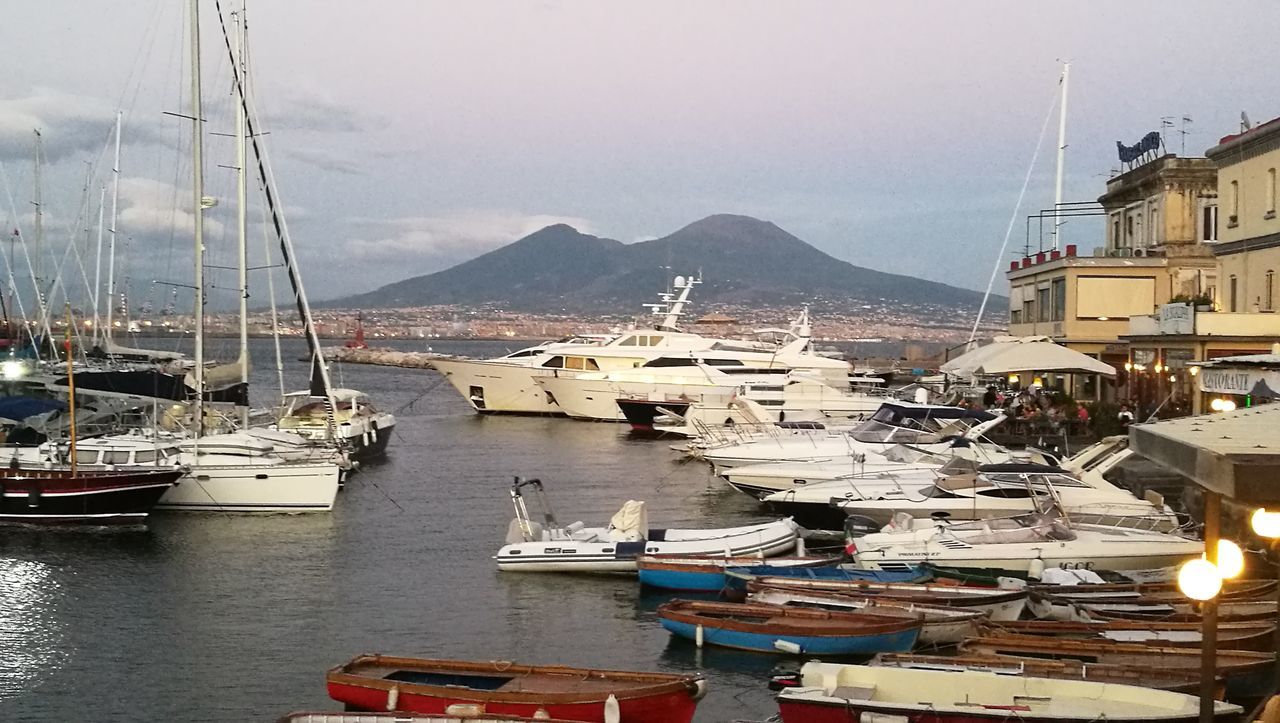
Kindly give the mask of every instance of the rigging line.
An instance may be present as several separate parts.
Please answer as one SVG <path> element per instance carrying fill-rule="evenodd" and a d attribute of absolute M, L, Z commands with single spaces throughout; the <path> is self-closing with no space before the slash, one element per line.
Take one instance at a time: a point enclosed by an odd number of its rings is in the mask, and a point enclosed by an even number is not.
<path fill-rule="evenodd" d="M 285 395 L 284 368 L 280 341 L 278 313 L 274 283 L 274 270 L 275 266 L 271 264 L 271 251 L 265 205 L 260 205 L 262 234 L 267 276 L 268 293 L 270 300 L 271 319 L 276 369 L 280 395 L 283 400 Z"/>
<path fill-rule="evenodd" d="M 1015 207 L 1012 212 L 1002 245 L 996 259 L 977 315 L 968 342 L 973 342 L 976 337 L 978 329 L 984 315 L 998 273 L 1003 264 L 1009 241 L 1020 209 L 1026 194 L 1051 119 L 1058 102 L 1058 92 L 1055 88 L 1054 99 L 1046 114 L 1033 155 L 1025 176 Z"/>

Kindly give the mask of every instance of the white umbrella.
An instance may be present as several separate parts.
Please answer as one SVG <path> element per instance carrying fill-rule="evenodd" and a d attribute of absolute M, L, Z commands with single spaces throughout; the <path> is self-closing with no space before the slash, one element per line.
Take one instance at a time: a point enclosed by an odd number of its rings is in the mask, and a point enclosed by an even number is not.
<path fill-rule="evenodd" d="M 959 377 L 996 376 L 1025 372 L 1044 372 L 1094 374 L 1115 377 L 1115 368 L 1094 358 L 1052 342 L 1045 337 L 998 337 L 992 343 L 964 354 L 943 364 L 941 372 Z"/>

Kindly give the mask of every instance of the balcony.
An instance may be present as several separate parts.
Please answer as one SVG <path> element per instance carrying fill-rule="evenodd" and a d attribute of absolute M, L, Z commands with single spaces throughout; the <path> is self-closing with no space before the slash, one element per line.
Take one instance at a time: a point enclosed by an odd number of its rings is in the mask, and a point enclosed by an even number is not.
<path fill-rule="evenodd" d="M 1199 336 L 1280 336 L 1280 314 L 1269 312 L 1248 313 L 1236 312 L 1197 312 L 1193 317 L 1190 335 Z M 1172 330 L 1167 323 L 1162 331 L 1159 314 L 1130 317 L 1128 336 L 1153 336 L 1186 334 L 1186 329 Z"/>

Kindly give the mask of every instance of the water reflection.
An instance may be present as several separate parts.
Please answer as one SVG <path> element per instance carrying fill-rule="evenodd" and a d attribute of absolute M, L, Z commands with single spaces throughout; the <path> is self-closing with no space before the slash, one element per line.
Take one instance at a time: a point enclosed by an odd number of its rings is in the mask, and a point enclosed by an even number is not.
<path fill-rule="evenodd" d="M 22 694 L 33 692 L 42 681 L 62 667 L 67 657 L 62 626 L 58 610 L 65 593 L 57 581 L 50 566 L 39 561 L 0 558 L 0 653 L 0 700 L 10 699 Z"/>

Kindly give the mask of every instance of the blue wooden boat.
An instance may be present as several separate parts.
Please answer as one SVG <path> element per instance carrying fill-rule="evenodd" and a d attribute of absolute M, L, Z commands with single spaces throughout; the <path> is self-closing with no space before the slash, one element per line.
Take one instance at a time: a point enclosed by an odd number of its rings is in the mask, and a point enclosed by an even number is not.
<path fill-rule="evenodd" d="M 915 618 L 889 617 L 863 611 L 851 612 L 788 607 L 772 605 L 675 600 L 657 608 L 661 624 L 674 635 L 695 641 L 699 646 L 710 645 L 777 654 L 849 656 L 868 656 L 883 652 L 903 652 L 911 650 L 916 643 L 923 623 L 923 616 Z"/>
<path fill-rule="evenodd" d="M 729 557 L 661 555 L 648 555 L 638 557 L 636 562 L 641 584 L 649 587 L 690 592 L 718 592 L 726 586 L 725 570 L 744 568 L 767 570 L 771 574 L 781 569 L 800 568 L 813 568 L 834 565 L 842 558 L 835 557 L 783 557 L 767 559 L 747 556 Z"/>
<path fill-rule="evenodd" d="M 761 576 L 816 580 L 922 583 L 931 581 L 935 578 L 930 571 L 919 566 L 903 571 L 868 570 L 834 566 L 806 568 L 792 567 L 772 567 L 757 565 L 754 566 L 734 567 L 727 568 L 724 573 L 724 583 L 720 589 L 724 589 L 745 595 L 747 581 Z"/>

